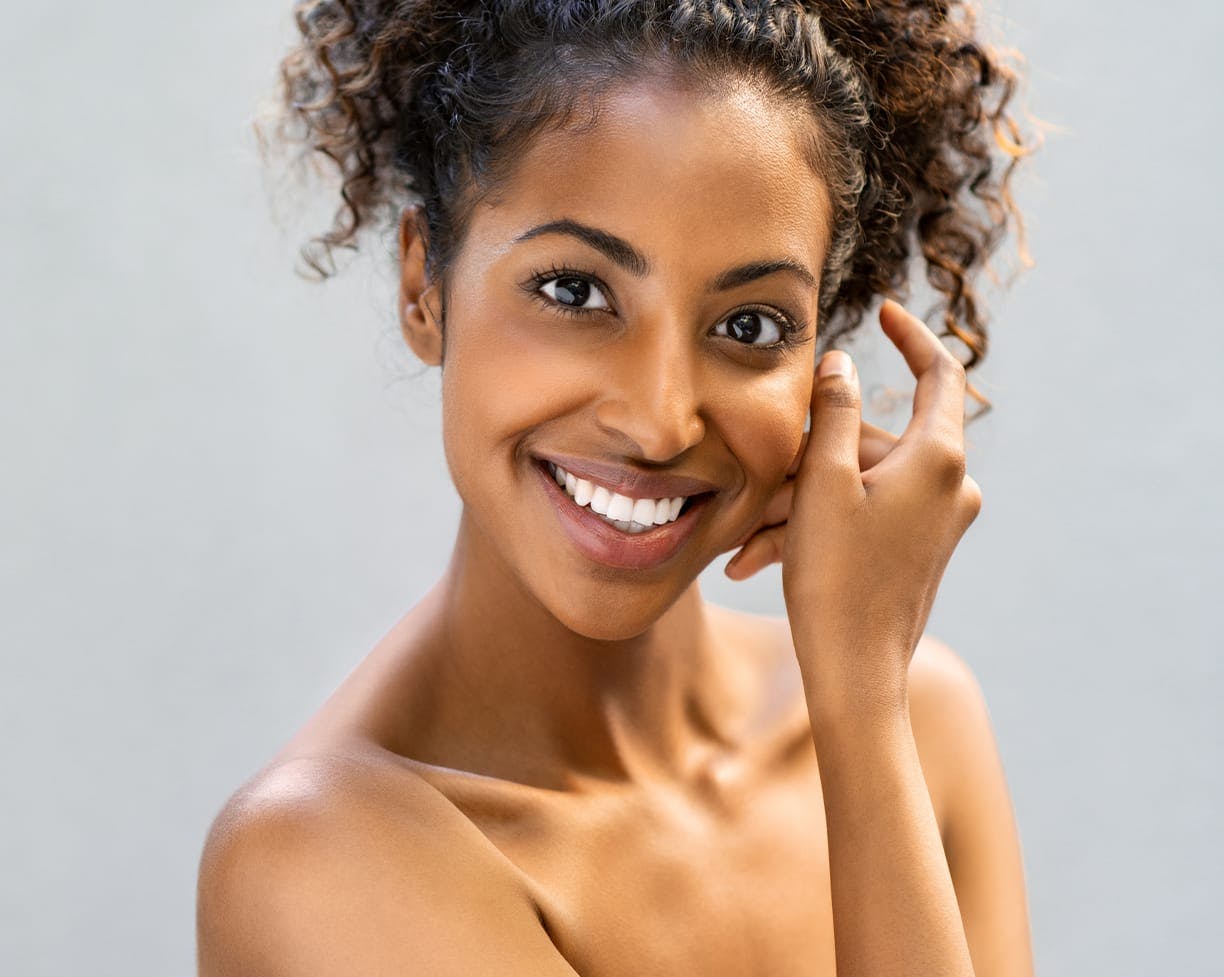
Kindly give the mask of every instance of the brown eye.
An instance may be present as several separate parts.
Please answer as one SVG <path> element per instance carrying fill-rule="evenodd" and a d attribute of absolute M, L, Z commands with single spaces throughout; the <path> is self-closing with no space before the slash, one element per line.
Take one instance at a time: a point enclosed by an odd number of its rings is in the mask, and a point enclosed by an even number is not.
<path fill-rule="evenodd" d="M 540 291 L 559 304 L 567 307 L 579 309 L 605 309 L 609 307 L 600 290 L 590 282 L 585 279 L 575 276 L 566 275 L 555 278 L 540 285 Z M 592 305 L 587 304 L 593 297 L 597 299 Z"/>
<path fill-rule="evenodd" d="M 758 312 L 747 311 L 737 313 L 720 323 L 715 330 L 716 334 L 724 335 L 746 345 L 771 346 L 781 342 L 783 338 L 783 330 L 775 320 Z"/>

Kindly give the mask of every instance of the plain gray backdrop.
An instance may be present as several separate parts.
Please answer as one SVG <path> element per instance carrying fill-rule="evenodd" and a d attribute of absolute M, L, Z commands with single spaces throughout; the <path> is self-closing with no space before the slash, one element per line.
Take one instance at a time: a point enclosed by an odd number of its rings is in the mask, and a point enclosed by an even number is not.
<path fill-rule="evenodd" d="M 289 36 L 289 2 L 4 4 L 0 297 L 0 502 L 2 789 L 0 848 L 0 973 L 161 977 L 194 973 L 194 880 L 204 832 L 227 795 L 264 762 L 431 583 L 444 563 L 459 508 L 441 457 L 437 378 L 411 361 L 397 337 L 387 244 L 323 287 L 294 277 L 295 247 L 332 204 L 324 190 L 289 231 L 277 229 L 249 127 Z M 1219 307 L 1224 5 L 1205 1 L 1172 5 L 1036 0 L 991 4 L 989 21 L 1029 59 L 1028 107 L 1051 125 L 1046 146 L 1018 187 L 1038 265 L 994 303 L 994 348 L 978 381 L 997 408 L 971 429 L 970 470 L 984 489 L 984 510 L 952 558 L 930 627 L 973 665 L 989 701 L 1022 832 L 1039 975 L 1224 975 L 1216 937 L 1222 877 L 1219 622 L 1224 334 Z M 740 607 L 783 612 L 777 572 L 740 586 L 720 578 L 721 560 L 705 577 L 708 597 Z M 871 322 L 853 349 L 867 378 L 890 376 L 900 358 L 874 342 Z"/>

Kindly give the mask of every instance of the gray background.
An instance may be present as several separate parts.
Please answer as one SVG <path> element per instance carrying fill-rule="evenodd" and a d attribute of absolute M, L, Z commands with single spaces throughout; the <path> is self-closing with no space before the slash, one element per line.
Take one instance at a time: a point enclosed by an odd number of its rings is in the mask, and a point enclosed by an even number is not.
<path fill-rule="evenodd" d="M 16 975 L 164 975 L 192 973 L 196 859 L 208 824 L 225 797 L 272 753 L 430 583 L 445 558 L 457 511 L 440 452 L 436 376 L 421 374 L 397 341 L 386 261 L 368 258 L 325 287 L 292 275 L 296 242 L 318 220 L 277 231 L 247 126 L 287 38 L 288 4 L 120 2 L 4 5 L 0 297 L 0 413 L 4 474 L 0 482 L 2 800 L 0 847 L 0 973 Z M 1220 376 L 1224 338 L 1215 291 L 1220 264 L 1221 5 L 1204 1 L 1170 6 L 1042 0 L 992 5 L 992 18 L 1029 57 L 1031 109 L 1056 127 L 1021 190 L 1038 266 L 996 304 L 994 346 L 981 382 L 998 408 L 972 430 L 971 471 L 985 489 L 985 510 L 953 557 L 930 628 L 970 661 L 986 690 L 1013 792 L 1024 844 L 1039 974 L 1224 974 L 1213 932 L 1221 891 L 1220 643 L 1214 595 L 1222 579 Z M 721 581 L 715 567 L 706 592 L 716 601 L 781 612 L 776 572 L 747 587 Z M 857 346 L 863 372 L 891 370 L 895 355 Z"/>

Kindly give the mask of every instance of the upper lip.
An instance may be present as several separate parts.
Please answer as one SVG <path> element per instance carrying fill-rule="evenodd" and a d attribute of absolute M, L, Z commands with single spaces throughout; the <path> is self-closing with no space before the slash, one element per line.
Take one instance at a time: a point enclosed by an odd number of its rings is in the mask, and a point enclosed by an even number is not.
<path fill-rule="evenodd" d="M 609 463 L 557 454 L 537 456 L 544 461 L 550 461 L 577 477 L 593 482 L 621 495 L 635 499 L 654 499 L 696 495 L 719 490 L 716 485 L 706 480 L 691 477 L 650 473 Z"/>

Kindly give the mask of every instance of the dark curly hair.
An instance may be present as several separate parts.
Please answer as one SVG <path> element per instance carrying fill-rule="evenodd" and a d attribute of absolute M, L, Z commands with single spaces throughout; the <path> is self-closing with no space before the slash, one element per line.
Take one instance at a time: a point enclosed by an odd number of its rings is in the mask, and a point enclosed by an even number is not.
<path fill-rule="evenodd" d="M 737 74 L 810 106 L 820 134 L 820 164 L 834 207 L 833 231 L 820 293 L 821 340 L 827 345 L 856 327 L 875 296 L 905 293 L 912 250 L 921 250 L 928 282 L 940 293 L 945 331 L 965 343 L 970 368 L 986 354 L 987 331 L 982 307 L 971 282 L 1010 225 L 1023 226 L 1008 189 L 1013 169 L 1029 149 L 1008 109 L 1017 74 L 975 36 L 973 11 L 954 0 L 405 0 L 297 0 L 295 13 L 302 40 L 281 62 L 282 88 L 274 136 L 283 145 L 326 157 L 339 170 L 341 203 L 331 228 L 301 250 L 308 268 L 322 279 L 334 273 L 336 248 L 355 248 L 361 230 L 394 224 L 406 203 L 422 203 L 427 230 L 429 274 L 443 282 L 474 203 L 503 177 L 518 148 L 545 126 L 571 117 L 585 98 L 593 104 L 609 83 L 668 68 L 700 83 Z"/>

